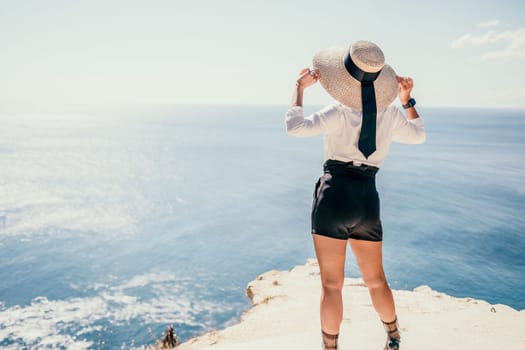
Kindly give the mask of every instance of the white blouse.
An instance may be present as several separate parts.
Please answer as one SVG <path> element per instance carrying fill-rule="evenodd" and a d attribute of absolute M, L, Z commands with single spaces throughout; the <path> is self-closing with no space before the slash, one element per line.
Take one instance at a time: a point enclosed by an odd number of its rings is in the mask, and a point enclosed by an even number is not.
<path fill-rule="evenodd" d="M 418 118 L 409 121 L 396 106 L 391 105 L 386 110 L 377 113 L 376 136 L 376 151 L 370 155 L 368 159 L 359 151 L 358 144 L 362 121 L 361 112 L 350 108 L 338 103 L 328 106 L 304 119 L 302 107 L 295 106 L 290 108 L 285 115 L 287 134 L 295 136 L 312 136 L 324 134 L 324 160 L 332 159 L 347 162 L 352 161 L 358 165 L 362 163 L 378 167 L 382 165 L 389 151 L 391 141 L 412 144 L 425 143 L 426 135 L 422 119 Z"/>

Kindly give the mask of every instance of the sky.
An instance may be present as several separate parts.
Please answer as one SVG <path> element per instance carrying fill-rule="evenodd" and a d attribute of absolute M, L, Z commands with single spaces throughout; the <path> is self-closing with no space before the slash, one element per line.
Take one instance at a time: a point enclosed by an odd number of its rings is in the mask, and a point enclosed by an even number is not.
<path fill-rule="evenodd" d="M 165 0 L 16 1 L 0 0 L 0 113 L 23 111 L 60 111 L 76 106 L 158 104 L 289 104 L 295 80 L 301 68 L 310 66 L 315 51 L 334 46 L 348 46 L 356 40 L 371 40 L 384 50 L 387 61 L 399 75 L 413 77 L 415 86 L 412 94 L 420 105 L 435 107 L 496 107 L 525 108 L 525 3 L 521 0 L 362 1 L 208 0 L 193 1 Z M 305 104 L 320 105 L 332 101 L 319 84 L 306 91 Z"/>

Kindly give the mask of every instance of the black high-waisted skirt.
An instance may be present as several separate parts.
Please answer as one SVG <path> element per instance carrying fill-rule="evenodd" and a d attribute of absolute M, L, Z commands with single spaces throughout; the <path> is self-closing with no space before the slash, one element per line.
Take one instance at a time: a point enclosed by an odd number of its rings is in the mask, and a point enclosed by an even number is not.
<path fill-rule="evenodd" d="M 375 178 L 378 168 L 364 165 L 360 166 L 334 160 L 327 160 L 324 165 L 324 174 L 319 179 L 315 188 L 311 215 L 312 233 L 343 240 L 354 239 L 373 241 L 382 241 L 382 227 L 380 217 L 380 205 L 379 198 L 375 183 Z"/>

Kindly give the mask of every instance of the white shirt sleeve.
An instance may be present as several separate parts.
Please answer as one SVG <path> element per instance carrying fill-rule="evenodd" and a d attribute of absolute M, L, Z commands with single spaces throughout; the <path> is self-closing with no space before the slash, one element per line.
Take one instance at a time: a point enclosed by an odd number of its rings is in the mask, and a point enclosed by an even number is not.
<path fill-rule="evenodd" d="M 408 120 L 396 106 L 395 109 L 393 127 L 392 140 L 396 142 L 408 144 L 420 144 L 425 142 L 426 138 L 426 133 L 424 127 L 423 121 L 421 117 L 414 119 Z"/>
<path fill-rule="evenodd" d="M 340 119 L 340 112 L 336 104 L 332 104 L 313 114 L 306 118 L 304 118 L 303 112 L 303 108 L 298 106 L 291 107 L 287 112 L 285 116 L 287 134 L 295 136 L 304 136 L 302 137 L 312 136 L 329 133 L 336 128 Z"/>

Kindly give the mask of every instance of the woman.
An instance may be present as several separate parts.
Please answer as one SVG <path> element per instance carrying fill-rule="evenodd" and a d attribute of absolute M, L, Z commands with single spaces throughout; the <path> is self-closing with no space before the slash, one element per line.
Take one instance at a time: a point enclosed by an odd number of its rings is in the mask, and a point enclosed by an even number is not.
<path fill-rule="evenodd" d="M 313 58 L 314 69 L 303 69 L 297 82 L 291 107 L 286 114 L 287 134 L 298 136 L 324 135 L 324 173 L 316 184 L 311 218 L 313 243 L 320 268 L 322 286 L 320 307 L 321 329 L 324 349 L 337 349 L 343 307 L 342 292 L 347 241 L 354 254 L 375 309 L 387 332 L 386 350 L 399 349 L 400 336 L 393 296 L 386 279 L 382 264 L 382 230 L 379 208 L 379 199 L 375 184 L 375 175 L 387 156 L 391 141 L 406 143 L 422 143 L 426 140 L 423 123 L 414 106 L 416 101 L 410 97 L 414 82 L 410 78 L 398 77 L 392 68 L 385 63 L 383 52 L 376 44 L 366 41 L 358 41 L 349 48 L 336 48 L 319 51 Z M 303 115 L 303 91 L 318 81 L 337 102 L 306 118 Z M 406 118 L 397 107 L 391 105 L 397 95 L 406 111 Z"/>

